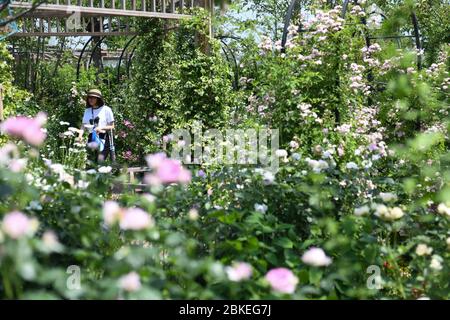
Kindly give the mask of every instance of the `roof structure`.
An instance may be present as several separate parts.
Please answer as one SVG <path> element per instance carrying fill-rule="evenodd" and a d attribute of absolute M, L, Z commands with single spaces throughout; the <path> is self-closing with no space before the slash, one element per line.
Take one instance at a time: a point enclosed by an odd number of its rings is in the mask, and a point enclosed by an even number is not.
<path fill-rule="evenodd" d="M 188 18 L 192 9 L 198 7 L 208 8 L 210 0 L 84 0 L 49 0 L 30 11 L 35 4 L 32 0 L 22 1 L 12 0 L 9 5 L 12 10 L 30 10 L 18 20 L 18 30 L 12 35 L 17 37 L 38 36 L 93 36 L 124 35 L 135 35 L 136 31 L 130 22 L 131 18 L 149 18 L 176 19 Z"/>

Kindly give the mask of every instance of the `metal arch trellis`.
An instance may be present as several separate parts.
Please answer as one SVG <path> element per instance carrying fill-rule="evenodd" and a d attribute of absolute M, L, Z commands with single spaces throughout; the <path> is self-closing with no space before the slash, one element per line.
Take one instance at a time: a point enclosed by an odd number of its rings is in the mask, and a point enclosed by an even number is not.
<path fill-rule="evenodd" d="M 414 11 L 412 11 L 411 16 L 411 20 L 413 27 L 413 35 L 396 35 L 392 36 L 372 37 L 364 34 L 366 45 L 369 45 L 371 39 L 386 39 L 390 38 L 398 40 L 398 39 L 406 37 L 413 37 L 415 40 L 416 49 L 420 52 L 422 48 L 419 25 L 417 17 Z M 298 9 L 300 5 L 300 0 L 292 0 L 287 10 L 285 18 L 281 44 L 282 48 L 282 52 L 285 52 L 288 34 L 288 30 L 291 22 L 294 11 Z M 346 13 L 347 13 L 350 0 L 344 0 L 341 13 L 342 18 L 345 18 Z M 422 69 L 422 63 L 421 54 L 418 54 L 417 63 L 418 69 Z M 367 22 L 365 18 L 361 18 L 361 24 L 367 25 Z M 297 30 L 300 32 L 308 30 L 302 30 L 302 26 L 300 24 Z M 352 1 L 355 3 L 358 1 L 354 0 Z"/>
<path fill-rule="evenodd" d="M 97 41 L 93 49 L 92 49 L 89 61 L 87 66 L 88 70 L 92 62 L 94 53 L 96 52 L 97 48 L 99 48 L 99 47 L 102 43 L 105 40 L 106 36 L 104 36 L 100 38 L 99 41 Z M 92 38 L 94 38 L 93 36 Z"/>
<path fill-rule="evenodd" d="M 117 82 L 121 81 L 120 80 L 120 69 L 122 60 L 125 53 L 130 44 L 137 38 L 137 35 L 134 35 L 125 45 L 121 53 L 118 64 L 117 71 Z"/>
<path fill-rule="evenodd" d="M 288 33 L 289 26 L 293 16 L 294 10 L 300 7 L 300 1 L 298 0 L 292 0 L 289 6 L 285 17 L 284 26 L 281 45 L 282 47 L 282 53 L 284 53 L 286 49 L 286 45 Z M 301 31 L 301 25 L 300 24 L 297 31 Z"/>
<path fill-rule="evenodd" d="M 223 40 L 226 39 L 238 40 L 236 41 L 242 40 L 242 38 L 236 36 L 226 35 L 217 35 L 216 38 L 220 40 L 224 47 L 221 48 L 228 62 L 231 64 L 230 57 L 231 54 L 233 66 L 235 79 L 234 80 L 233 87 L 235 90 L 238 89 L 239 83 L 239 77 L 240 73 L 239 72 L 240 66 L 237 59 L 235 54 L 228 44 Z M 257 70 L 258 66 L 255 60 L 253 62 L 255 70 Z M 248 46 L 244 44 L 245 47 L 249 47 Z M 228 49 L 228 54 L 227 52 Z"/>
<path fill-rule="evenodd" d="M 413 11 L 411 15 L 411 17 L 414 29 L 414 34 L 416 43 L 416 47 L 419 52 L 418 57 L 417 66 L 418 64 L 418 69 L 421 69 L 422 67 L 422 60 L 420 52 L 422 50 L 422 46 L 420 38 L 420 34 L 418 20 L 416 15 L 414 11 Z"/>
<path fill-rule="evenodd" d="M 126 72 L 128 79 L 130 76 L 130 70 L 132 62 L 135 52 L 137 48 L 137 44 L 136 43 L 133 47 L 133 48 L 130 53 L 126 62 Z M 122 55 L 124 55 L 125 51 L 130 44 L 131 44 L 135 37 L 132 38 L 126 45 L 124 48 L 124 51 L 122 52 L 120 60 L 124 59 L 123 58 Z M 118 71 L 117 79 L 120 80 L 119 71 L 120 73 L 120 67 L 121 63 L 120 63 Z M 169 28 L 165 31 L 167 32 L 171 30 L 176 29 L 176 27 L 172 27 L 170 28 Z"/>
<path fill-rule="evenodd" d="M 132 50 L 128 58 L 127 63 L 127 77 L 130 78 L 130 70 L 132 62 L 132 59 L 134 56 L 135 51 L 137 47 L 137 45 L 135 45 Z"/>
<path fill-rule="evenodd" d="M 77 70 L 76 77 L 77 81 L 79 80 L 80 68 L 83 55 L 88 45 L 93 39 L 93 37 L 90 37 L 89 40 L 87 40 L 80 53 L 80 57 L 79 55 L 77 65 Z"/>
<path fill-rule="evenodd" d="M 409 37 L 413 37 L 415 40 L 416 49 L 420 52 L 422 50 L 422 46 L 420 38 L 420 33 L 418 21 L 416 14 L 413 10 L 411 13 L 411 20 L 413 27 L 413 35 L 400 35 L 388 36 L 374 37 L 370 37 L 370 36 L 366 38 L 366 42 L 370 41 L 370 39 L 385 39 L 392 38 L 397 40 L 401 38 Z M 344 19 L 346 14 L 348 7 L 350 0 L 345 0 L 343 5 L 342 12 L 342 16 Z M 422 69 L 422 63 L 421 54 L 418 54 L 417 63 L 418 69 Z M 367 24 L 365 18 L 363 18 L 362 21 L 365 26 Z M 382 15 L 386 20 L 386 17 L 383 13 Z M 355 4 L 358 1 L 353 0 Z"/>
<path fill-rule="evenodd" d="M 86 42 L 83 47 L 78 58 L 77 65 L 77 71 L 76 76 L 77 82 L 79 79 L 80 72 L 81 66 L 81 62 L 84 54 L 89 44 L 96 36 L 91 36 Z M 103 41 L 106 37 L 106 35 L 105 34 L 96 44 L 96 45 L 92 51 L 91 54 L 89 61 L 88 66 L 89 67 L 92 61 L 92 56 L 96 49 Z M 120 25 L 119 28 L 115 28 L 110 31 L 116 31 L 122 28 L 126 27 L 126 25 Z M 109 28 L 108 24 L 104 24 L 102 29 L 107 29 Z"/>
<path fill-rule="evenodd" d="M 239 85 L 239 68 L 235 54 L 233 52 L 229 46 L 225 41 L 225 37 L 221 37 L 220 40 L 223 45 L 222 50 L 224 53 L 229 63 L 230 61 L 230 57 L 226 52 L 228 49 L 228 52 L 233 60 L 234 68 L 234 79 L 233 86 L 235 90 L 237 90 Z"/>

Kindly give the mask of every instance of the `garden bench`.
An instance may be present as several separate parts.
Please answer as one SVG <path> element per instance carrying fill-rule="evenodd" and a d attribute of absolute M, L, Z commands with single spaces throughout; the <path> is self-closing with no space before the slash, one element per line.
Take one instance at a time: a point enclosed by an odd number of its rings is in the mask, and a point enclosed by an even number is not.
<path fill-rule="evenodd" d="M 142 179 L 138 179 L 137 175 L 142 175 L 142 178 L 145 173 L 150 171 L 150 168 L 146 167 L 129 167 L 131 168 L 127 168 L 127 172 L 128 180 L 124 185 L 130 189 L 132 189 L 136 192 L 143 192 L 144 188 L 148 185 L 144 183 L 143 184 Z"/>

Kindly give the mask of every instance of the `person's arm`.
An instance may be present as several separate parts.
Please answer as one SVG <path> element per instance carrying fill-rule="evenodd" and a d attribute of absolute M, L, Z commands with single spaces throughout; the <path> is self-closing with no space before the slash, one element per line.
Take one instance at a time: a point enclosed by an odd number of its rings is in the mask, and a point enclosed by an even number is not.
<path fill-rule="evenodd" d="M 86 112 L 83 116 L 82 122 L 81 126 L 79 130 L 78 140 L 81 141 L 82 141 L 85 128 L 85 124 L 88 124 L 86 117 Z"/>
<path fill-rule="evenodd" d="M 97 129 L 101 130 L 113 130 L 115 128 L 114 123 L 115 122 L 112 122 L 108 123 L 108 125 Z"/>
<path fill-rule="evenodd" d="M 104 132 L 108 130 L 112 130 L 116 127 L 114 127 L 114 122 L 109 122 L 107 126 L 101 127 L 97 127 L 95 128 L 96 132 L 101 133 L 106 133 Z"/>
<path fill-rule="evenodd" d="M 82 141 L 84 132 L 83 125 L 82 125 L 79 131 L 78 140 L 81 141 Z"/>

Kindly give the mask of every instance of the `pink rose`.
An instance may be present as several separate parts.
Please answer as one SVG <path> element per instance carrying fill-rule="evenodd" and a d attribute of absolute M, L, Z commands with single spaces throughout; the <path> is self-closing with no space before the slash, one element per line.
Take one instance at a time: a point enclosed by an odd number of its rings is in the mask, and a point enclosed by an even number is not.
<path fill-rule="evenodd" d="M 2 227 L 5 233 L 13 239 L 17 239 L 27 234 L 31 230 L 32 226 L 31 221 L 26 215 L 21 212 L 17 211 L 12 211 L 14 212 L 9 213 L 5 216 L 3 220 Z"/>
<path fill-rule="evenodd" d="M 119 287 L 126 291 L 131 292 L 137 291 L 141 288 L 141 284 L 139 275 L 135 272 L 134 271 L 122 276 L 119 280 Z"/>
<path fill-rule="evenodd" d="M 191 172 L 183 167 L 180 162 L 180 161 L 172 159 L 167 158 L 164 153 L 157 153 L 159 154 L 150 155 L 146 157 L 147 162 L 150 167 L 155 170 L 155 174 L 147 175 L 145 179 L 146 183 L 154 184 L 165 183 L 188 183 L 191 179 Z"/>
<path fill-rule="evenodd" d="M 156 175 L 162 183 L 173 183 L 178 182 L 185 183 L 190 182 L 191 176 L 190 172 L 182 167 L 181 163 L 177 160 L 169 159 L 165 159 L 161 165 L 157 168 Z"/>
<path fill-rule="evenodd" d="M 103 216 L 104 220 L 107 225 L 113 225 L 117 220 L 118 222 L 123 214 L 123 210 L 120 207 L 117 202 L 113 201 L 106 201 L 103 206 Z"/>
<path fill-rule="evenodd" d="M 6 121 L 1 124 L 0 129 L 8 135 L 17 137 L 32 145 L 38 146 L 42 144 L 46 138 L 46 134 L 42 131 L 41 127 L 46 121 L 46 115 L 43 113 L 39 113 L 36 118 L 30 118 L 22 116 L 7 119 Z"/>
<path fill-rule="evenodd" d="M 166 154 L 161 152 L 162 153 L 158 153 L 146 156 L 146 159 L 148 166 L 154 169 L 158 168 L 167 157 Z"/>
<path fill-rule="evenodd" d="M 230 281 L 238 282 L 244 280 L 248 279 L 251 277 L 252 273 L 252 268 L 250 264 L 242 262 L 241 262 L 225 268 L 225 270 Z"/>
<path fill-rule="evenodd" d="M 143 210 L 138 208 L 131 208 L 126 210 L 123 216 L 120 221 L 120 228 L 124 230 L 141 230 L 149 228 L 154 226 L 154 221 L 152 217 L 147 213 Z"/>
<path fill-rule="evenodd" d="M 283 268 L 276 268 L 271 270 L 266 274 L 265 278 L 270 284 L 273 290 L 281 293 L 285 293 L 292 294 L 295 290 L 298 283 L 298 279 L 289 269 Z"/>
<path fill-rule="evenodd" d="M 125 126 L 131 129 L 135 128 L 134 127 L 134 126 L 130 121 L 126 120 L 125 119 L 124 124 Z"/>

